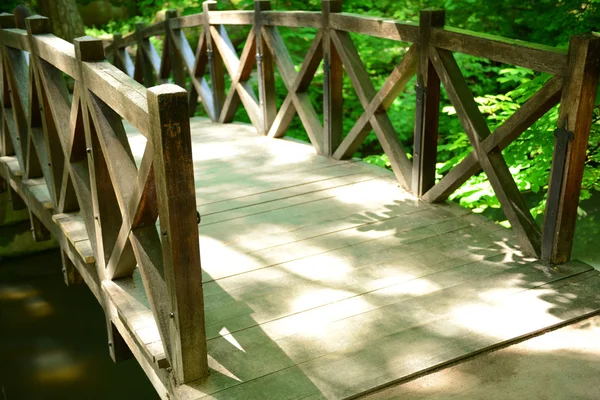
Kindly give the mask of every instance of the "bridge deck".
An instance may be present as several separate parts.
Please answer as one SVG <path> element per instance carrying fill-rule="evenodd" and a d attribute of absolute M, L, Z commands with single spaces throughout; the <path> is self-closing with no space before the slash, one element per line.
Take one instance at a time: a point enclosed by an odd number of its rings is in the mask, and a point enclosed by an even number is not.
<path fill-rule="evenodd" d="M 212 373 L 207 382 L 183 388 L 180 396 L 194 398 L 206 393 L 218 398 L 338 398 L 356 395 L 500 344 L 600 310 L 600 276 L 590 266 L 575 262 L 553 270 L 521 256 L 510 231 L 455 206 L 422 204 L 398 187 L 390 173 L 360 162 L 338 162 L 315 155 L 311 146 L 259 136 L 247 125 L 218 125 L 197 119 L 192 121 L 198 208 L 203 218 L 200 227 L 209 356 Z M 138 146 L 143 140 L 142 136 L 131 136 L 134 149 Z"/>
<path fill-rule="evenodd" d="M 258 399 L 339 398 L 356 396 L 428 371 L 432 369 L 575 320 L 600 310 L 600 275 L 589 266 L 577 261 L 552 269 L 522 256 L 510 231 L 456 206 L 424 204 L 402 190 L 388 171 L 355 161 L 338 162 L 314 154 L 312 147 L 288 140 L 275 140 L 257 135 L 250 126 L 240 124 L 220 125 L 193 118 L 192 125 L 198 209 L 202 216 L 200 230 L 210 373 L 207 381 L 181 386 L 174 395 L 180 398 Z M 151 361 L 157 369 L 167 367 L 158 332 L 137 273 L 134 278 L 103 282 L 102 286 L 114 304 L 120 321 L 146 354 L 135 354 Z M 88 263 L 94 263 L 85 231 L 75 215 L 54 217 L 70 241 L 66 251 L 77 250 Z M 128 127 L 134 157 L 141 159 L 146 139 Z M 2 171 L 7 172 L 15 161 L 4 157 Z M 40 196 L 32 188 L 46 188 L 30 182 L 31 196 Z"/>

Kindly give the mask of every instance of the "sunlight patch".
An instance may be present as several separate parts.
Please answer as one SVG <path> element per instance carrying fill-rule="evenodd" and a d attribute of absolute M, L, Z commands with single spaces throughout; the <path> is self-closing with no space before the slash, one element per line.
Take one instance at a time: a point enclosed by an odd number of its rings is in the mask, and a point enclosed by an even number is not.
<path fill-rule="evenodd" d="M 245 353 L 246 352 L 241 345 L 233 336 L 226 327 L 223 327 L 219 332 L 220 335 L 226 340 L 234 346 L 240 350 Z"/>

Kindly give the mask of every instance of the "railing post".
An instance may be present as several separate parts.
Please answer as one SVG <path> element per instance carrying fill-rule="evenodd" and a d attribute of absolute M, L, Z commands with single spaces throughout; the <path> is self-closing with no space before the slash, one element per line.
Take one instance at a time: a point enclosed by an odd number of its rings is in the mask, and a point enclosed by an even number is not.
<path fill-rule="evenodd" d="M 590 34 L 573 36 L 570 41 L 568 56 L 568 76 L 563 87 L 558 124 L 558 128 L 555 132 L 555 144 L 546 207 L 542 241 L 542 260 L 554 264 L 564 263 L 570 259 L 572 247 L 587 149 L 599 77 L 600 47 L 600 35 Z"/>
<path fill-rule="evenodd" d="M 171 69 L 173 76 L 175 84 L 176 84 L 186 89 L 185 70 L 184 65 L 182 61 L 179 57 L 172 39 L 171 32 L 170 20 L 178 17 L 178 13 L 176 9 L 170 9 L 166 11 L 165 18 L 165 35 L 168 39 L 169 44 L 168 48 L 169 52 L 169 57 L 171 65 Z"/>
<path fill-rule="evenodd" d="M 218 121 L 225 101 L 226 95 L 224 75 L 224 67 L 220 52 L 214 50 L 214 45 L 211 33 L 211 27 L 209 19 L 209 12 L 212 11 L 217 10 L 217 2 L 213 0 L 210 0 L 203 2 L 204 24 L 204 33 L 206 42 L 207 56 L 212 89 L 212 96 L 214 115 L 213 121 Z"/>
<path fill-rule="evenodd" d="M 134 76 L 135 80 L 147 87 L 154 85 L 155 81 L 153 77 L 152 67 L 149 60 L 148 60 L 144 51 L 143 36 L 143 30 L 145 29 L 145 25 L 142 21 L 135 24 L 135 35 L 137 47 L 136 56 L 136 66 Z"/>
<path fill-rule="evenodd" d="M 270 0 L 254 0 L 254 25 L 256 41 L 256 59 L 258 74 L 259 98 L 259 104 L 262 111 L 262 133 L 266 135 L 269 131 L 277 115 L 275 87 L 274 62 L 273 56 L 262 36 L 262 28 L 261 11 L 270 11 L 271 7 Z"/>
<path fill-rule="evenodd" d="M 323 153 L 331 157 L 340 144 L 343 136 L 343 67 L 341 59 L 331 39 L 329 19 L 331 13 L 337 13 L 342 11 L 342 0 L 322 0 L 322 6 L 323 28 L 323 39 L 322 43 L 323 49 L 324 89 L 323 107 L 324 121 Z"/>
<path fill-rule="evenodd" d="M 208 371 L 202 281 L 199 247 L 199 239 L 196 212 L 196 197 L 187 94 L 185 90 L 174 85 L 162 85 L 148 89 L 148 110 L 150 121 L 150 141 L 154 150 L 154 169 L 159 215 L 164 271 L 168 301 L 172 311 L 170 321 L 170 333 L 171 348 L 178 350 L 172 352 L 172 366 L 177 382 L 184 383 L 207 376 Z"/>
<path fill-rule="evenodd" d="M 440 80 L 429 57 L 429 41 L 432 27 L 443 27 L 445 22 L 445 10 L 425 9 L 420 12 L 418 55 L 418 63 L 416 93 L 416 107 L 412 178 L 412 191 L 414 195 L 420 197 L 434 186 L 436 169 L 439 113 L 440 87 Z"/>

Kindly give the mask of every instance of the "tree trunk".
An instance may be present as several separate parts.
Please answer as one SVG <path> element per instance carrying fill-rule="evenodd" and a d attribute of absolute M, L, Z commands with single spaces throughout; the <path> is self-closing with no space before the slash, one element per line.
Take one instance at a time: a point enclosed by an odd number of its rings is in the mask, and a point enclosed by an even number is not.
<path fill-rule="evenodd" d="M 74 0 L 40 0 L 39 4 L 40 14 L 47 17 L 51 20 L 54 35 L 62 38 L 70 42 L 75 38 L 79 37 L 84 35 L 84 26 L 76 4 Z"/>

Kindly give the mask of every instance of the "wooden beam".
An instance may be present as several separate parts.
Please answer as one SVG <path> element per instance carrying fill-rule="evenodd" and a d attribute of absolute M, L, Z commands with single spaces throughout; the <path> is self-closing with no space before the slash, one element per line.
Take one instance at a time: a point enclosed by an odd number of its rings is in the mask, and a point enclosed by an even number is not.
<path fill-rule="evenodd" d="M 262 34 L 262 25 L 261 12 L 271 10 L 271 5 L 270 0 L 254 0 L 254 25 L 257 55 L 256 60 L 258 76 L 259 105 L 261 109 L 261 124 L 260 133 L 267 135 L 274 121 L 277 113 L 275 83 L 274 56 L 267 45 Z"/>
<path fill-rule="evenodd" d="M 477 32 L 454 28 L 436 28 L 432 30 L 430 42 L 432 46 L 485 58 L 505 64 L 516 65 L 551 74 L 564 76 L 567 72 L 567 54 L 565 50 L 543 45 L 486 34 Z"/>
<path fill-rule="evenodd" d="M 446 50 L 430 47 L 430 57 L 452 103 L 459 119 L 467 134 L 482 167 L 496 195 L 502 206 L 503 211 L 510 223 L 525 254 L 539 257 L 541 238 L 540 230 L 525 203 L 502 155 L 501 150 L 497 147 L 488 152 L 482 145 L 482 141 L 491 135 L 485 119 L 480 112 L 471 92 L 452 54 Z"/>
<path fill-rule="evenodd" d="M 564 263 L 570 259 L 573 241 L 583 174 L 587 157 L 587 149 L 598 83 L 600 55 L 600 37 L 596 34 L 572 36 L 569 47 L 568 78 L 563 90 L 558 125 L 564 130 L 557 130 L 555 144 L 543 232 L 542 260 L 554 264 Z"/>
<path fill-rule="evenodd" d="M 338 13 L 342 12 L 342 0 L 328 0 L 322 2 L 322 21 L 324 28 L 324 35 L 322 43 L 323 51 L 324 84 L 323 111 L 323 153 L 328 156 L 333 156 L 342 141 L 343 131 L 343 66 L 342 61 L 335 46 L 332 42 L 331 35 L 331 26 L 330 19 L 332 14 Z"/>
<path fill-rule="evenodd" d="M 438 131 L 440 100 L 440 82 L 434 67 L 429 58 L 431 28 L 443 26 L 445 22 L 445 10 L 426 9 L 421 11 L 420 16 L 418 52 L 418 67 L 416 91 L 416 109 L 414 139 L 412 179 L 412 192 L 415 196 L 420 197 L 435 184 L 437 153 Z"/>
<path fill-rule="evenodd" d="M 337 50 L 341 57 L 342 61 L 356 91 L 358 97 L 364 109 L 367 109 L 375 96 L 376 92 L 364 65 L 352 40 L 347 32 L 335 31 L 331 31 L 331 36 Z M 406 152 L 399 140 L 398 136 L 393 127 L 386 112 L 373 114 L 369 120 L 385 153 L 388 157 L 391 163 L 392 169 L 400 184 L 407 188 L 410 188 L 412 165 L 411 161 L 407 157 Z"/>
<path fill-rule="evenodd" d="M 332 29 L 388 39 L 405 42 L 409 42 L 413 43 L 417 42 L 419 37 L 418 30 L 418 24 L 409 22 L 397 21 L 391 19 L 347 13 L 337 13 L 330 16 L 330 25 Z"/>
<path fill-rule="evenodd" d="M 563 83 L 563 77 L 555 76 L 548 81 L 542 88 L 533 95 L 487 138 L 482 141 L 482 147 L 488 152 L 497 147 L 501 150 L 505 148 L 517 138 L 560 101 L 560 96 Z M 475 153 L 472 152 L 450 171 L 434 186 L 423 195 L 423 200 L 430 202 L 443 202 L 456 190 L 472 176 L 482 169 Z"/>
<path fill-rule="evenodd" d="M 193 162 L 187 99 L 187 93 L 181 88 L 171 85 L 163 85 L 148 90 L 148 103 L 152 137 L 151 141 L 154 152 L 154 170 L 158 203 L 165 280 L 168 294 L 167 304 L 172 309 L 169 320 L 171 357 L 170 361 L 177 382 L 183 383 L 205 377 L 208 373 L 202 282 L 202 272 L 200 262 L 198 229 L 196 218 L 196 205 Z"/>
<path fill-rule="evenodd" d="M 417 56 L 416 45 L 412 45 L 404 56 L 402 60 L 394 69 L 382 87 L 350 131 L 346 136 L 332 157 L 338 159 L 348 159 L 352 157 L 364 140 L 372 128 L 370 122 L 371 117 L 376 113 L 385 112 L 396 98 L 404 89 L 416 71 L 417 67 Z"/>

